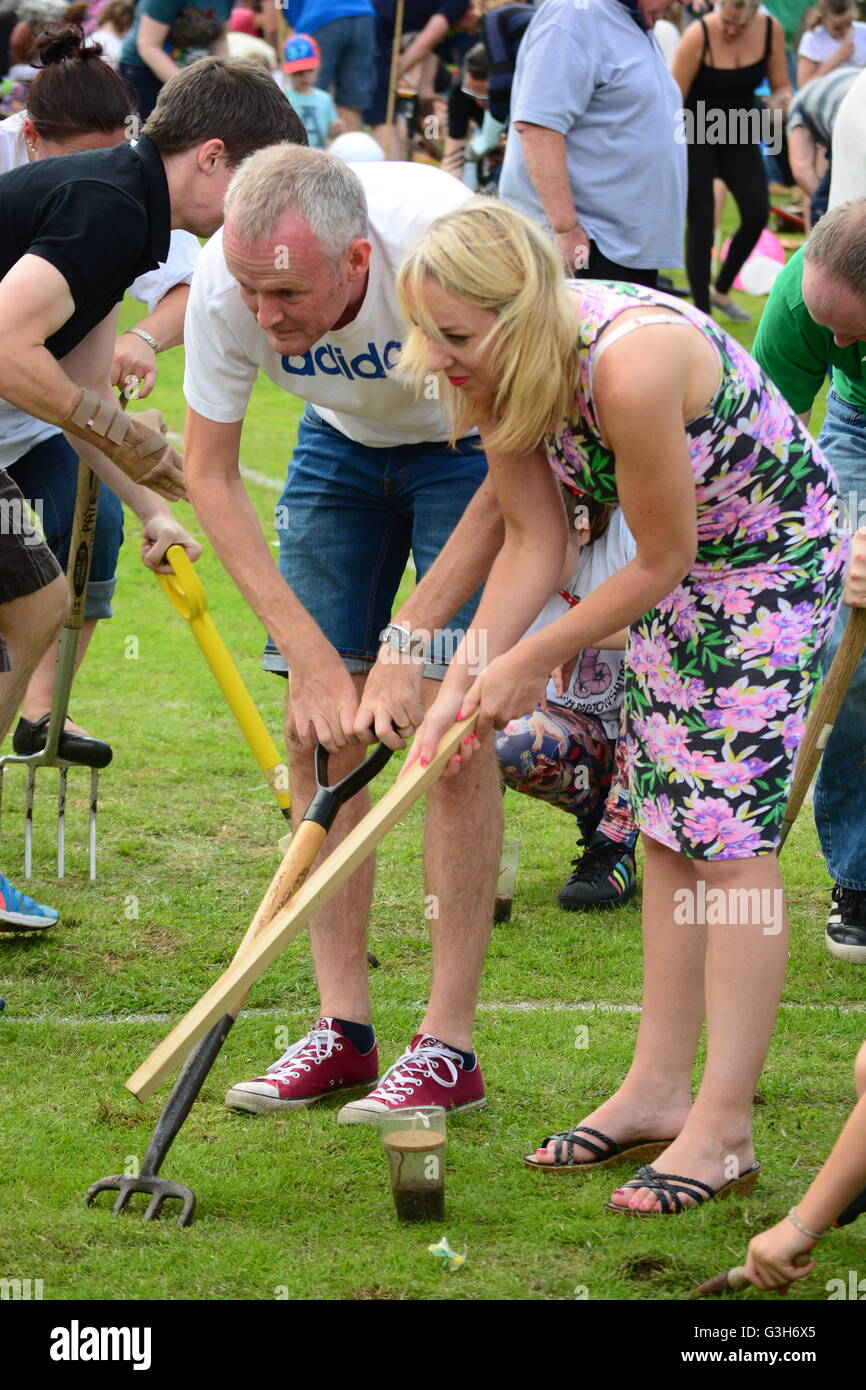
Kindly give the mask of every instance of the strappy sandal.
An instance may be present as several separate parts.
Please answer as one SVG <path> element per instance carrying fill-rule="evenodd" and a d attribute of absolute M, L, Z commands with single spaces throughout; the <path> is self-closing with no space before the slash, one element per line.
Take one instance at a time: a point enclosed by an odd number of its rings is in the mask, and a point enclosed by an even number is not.
<path fill-rule="evenodd" d="M 678 1214 L 688 1209 L 681 1201 L 678 1194 L 683 1193 L 696 1207 L 713 1198 L 718 1198 L 736 1193 L 745 1196 L 750 1195 L 754 1189 L 760 1170 L 760 1164 L 755 1163 L 742 1175 L 715 1189 L 699 1180 L 666 1173 L 660 1173 L 648 1165 L 640 1168 L 637 1177 L 624 1185 L 625 1189 L 646 1187 L 660 1200 L 661 1210 L 641 1210 L 623 1206 L 607 1201 L 606 1208 L 616 1212 L 644 1217 L 668 1214 Z"/>
<path fill-rule="evenodd" d="M 586 1125 L 578 1125 L 567 1131 L 547 1136 L 539 1147 L 544 1148 L 552 1140 L 556 1140 L 553 1162 L 540 1162 L 532 1155 L 526 1155 L 523 1160 L 525 1165 L 539 1171 L 560 1173 L 580 1170 L 585 1172 L 608 1167 L 618 1162 L 648 1160 L 656 1158 L 672 1143 L 673 1139 L 633 1141 L 625 1145 L 621 1145 L 603 1133 Z M 574 1160 L 574 1151 L 577 1146 L 590 1150 L 596 1157 L 588 1160 Z M 603 1149 L 591 1139 L 581 1138 L 584 1134 L 593 1136 L 604 1144 Z"/>

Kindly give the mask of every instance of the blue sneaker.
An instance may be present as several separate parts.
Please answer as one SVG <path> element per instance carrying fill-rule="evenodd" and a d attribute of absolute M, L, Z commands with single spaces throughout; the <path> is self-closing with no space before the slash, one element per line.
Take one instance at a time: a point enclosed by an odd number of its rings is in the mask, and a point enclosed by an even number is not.
<path fill-rule="evenodd" d="M 28 930 L 43 929 L 53 926 L 59 920 L 59 914 L 55 909 L 39 903 L 17 890 L 5 876 L 0 872 L 0 931 L 20 929 Z"/>

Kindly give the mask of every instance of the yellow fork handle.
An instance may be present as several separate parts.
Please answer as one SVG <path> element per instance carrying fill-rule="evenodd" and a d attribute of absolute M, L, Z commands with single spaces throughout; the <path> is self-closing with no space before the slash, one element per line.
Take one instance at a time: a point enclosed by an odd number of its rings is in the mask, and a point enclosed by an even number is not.
<path fill-rule="evenodd" d="M 166 558 L 174 574 L 157 574 L 160 585 L 173 606 L 188 622 L 194 636 L 281 810 L 286 814 L 291 806 L 287 769 L 232 660 L 209 615 L 207 599 L 203 586 L 182 546 L 175 544 L 167 549 Z"/>

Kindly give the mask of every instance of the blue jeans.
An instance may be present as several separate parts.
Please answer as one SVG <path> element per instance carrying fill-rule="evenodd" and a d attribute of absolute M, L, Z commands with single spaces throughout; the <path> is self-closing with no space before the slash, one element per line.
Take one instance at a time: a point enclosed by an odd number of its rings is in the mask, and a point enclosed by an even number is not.
<path fill-rule="evenodd" d="M 341 107 L 362 112 L 369 103 L 373 84 L 376 44 L 376 22 L 373 15 L 341 18 L 327 23 L 313 33 L 321 52 L 321 63 L 316 85 L 325 91 L 333 88 L 335 104 Z"/>
<path fill-rule="evenodd" d="M 418 583 L 434 562 L 487 473 L 487 462 L 475 439 L 464 439 L 453 450 L 446 442 L 376 448 L 354 442 L 327 424 L 308 404 L 300 424 L 298 438 L 276 514 L 280 573 L 353 674 L 370 671 L 379 649 L 379 633 L 390 621 L 393 604 L 411 552 Z M 434 638 L 431 658 L 424 675 L 440 680 L 477 607 L 480 589 Z M 264 668 L 284 674 L 286 661 L 269 639 L 265 651 Z"/>
<path fill-rule="evenodd" d="M 831 878 L 842 887 L 866 892 L 866 657 L 859 664 L 825 748 L 814 793 L 814 814 L 820 842 Z M 857 525 L 857 499 L 866 497 L 866 414 L 841 400 L 831 389 L 827 397 L 827 413 L 818 443 L 838 477 L 843 504 L 849 505 L 849 494 L 854 494 L 855 512 L 849 520 L 853 530 Z M 825 673 L 841 640 L 850 610 L 843 604 L 833 635 L 824 652 Z"/>
<path fill-rule="evenodd" d="M 66 570 L 75 506 L 79 458 L 60 432 L 37 444 L 6 470 L 39 516 L 45 538 L 62 569 Z M 85 606 L 84 619 L 103 619 L 112 617 L 112 598 L 116 584 L 116 565 L 123 538 L 123 508 L 118 497 L 101 482 L 90 574 Z"/>

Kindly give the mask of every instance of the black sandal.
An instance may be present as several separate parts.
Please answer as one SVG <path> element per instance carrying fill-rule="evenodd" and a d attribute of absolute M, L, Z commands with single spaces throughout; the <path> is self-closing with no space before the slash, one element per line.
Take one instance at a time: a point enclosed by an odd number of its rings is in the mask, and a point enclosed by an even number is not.
<path fill-rule="evenodd" d="M 524 1165 L 543 1172 L 560 1172 L 589 1171 L 607 1167 L 619 1162 L 655 1159 L 672 1143 L 673 1139 L 632 1141 L 623 1146 L 601 1132 L 586 1125 L 578 1125 L 567 1131 L 547 1136 L 539 1147 L 544 1148 L 552 1139 L 556 1140 L 553 1162 L 539 1162 L 533 1154 L 524 1156 Z M 575 1146 L 587 1149 L 596 1157 L 586 1160 L 574 1160 Z M 583 1134 L 594 1136 L 606 1147 L 602 1148 L 590 1139 L 581 1138 Z"/>
<path fill-rule="evenodd" d="M 608 1201 L 605 1207 L 615 1212 L 645 1217 L 667 1214 L 679 1214 L 688 1209 L 681 1201 L 678 1194 L 682 1193 L 689 1198 L 694 1206 L 699 1206 L 714 1198 L 738 1193 L 742 1195 L 750 1195 L 754 1189 L 760 1170 L 760 1165 L 756 1162 L 745 1173 L 716 1189 L 699 1180 L 668 1173 L 660 1173 L 648 1165 L 640 1168 L 637 1177 L 624 1185 L 624 1189 L 647 1187 L 659 1198 L 661 1210 L 643 1210 L 627 1207 Z"/>

